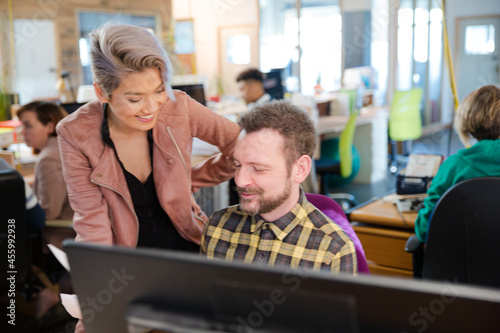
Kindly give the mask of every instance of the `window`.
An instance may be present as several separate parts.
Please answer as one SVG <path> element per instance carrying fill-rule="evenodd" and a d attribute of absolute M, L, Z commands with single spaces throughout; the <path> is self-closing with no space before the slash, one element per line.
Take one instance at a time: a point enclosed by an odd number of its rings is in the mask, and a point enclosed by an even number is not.
<path fill-rule="evenodd" d="M 485 55 L 490 54 L 495 52 L 495 27 L 492 25 L 471 25 L 466 27 L 465 32 L 465 54 L 470 55 Z"/>
<path fill-rule="evenodd" d="M 342 22 L 338 0 L 303 1 L 299 0 L 260 0 L 260 54 L 261 68 L 262 72 L 268 72 L 272 69 L 283 69 L 286 86 L 289 92 L 298 91 L 311 96 L 314 92 L 314 87 L 319 79 L 323 88 L 329 91 L 340 88 L 342 56 L 342 49 L 338 46 L 342 45 L 342 37 L 341 32 Z"/>
<path fill-rule="evenodd" d="M 250 41 L 250 36 L 243 34 L 237 34 L 229 37 L 227 41 L 226 58 L 229 63 L 242 65 L 250 63 L 250 57 L 251 53 L 250 48 L 251 48 Z"/>
<path fill-rule="evenodd" d="M 89 58 L 90 44 L 89 33 L 93 30 L 106 23 L 111 22 L 116 22 L 140 26 L 151 30 L 152 31 L 156 31 L 156 16 L 148 16 L 132 15 L 120 13 L 88 12 L 82 12 L 84 11 L 78 13 L 79 23 L 79 53 L 83 76 L 83 84 L 92 84 L 93 81 L 90 66 Z"/>
<path fill-rule="evenodd" d="M 423 88 L 422 105 L 423 125 L 438 122 L 441 118 L 441 103 L 440 98 L 441 92 L 443 55 L 442 36 L 442 12 L 435 1 L 429 0 L 401 0 L 398 12 L 397 51 L 397 90 L 406 90 L 418 87 Z"/>

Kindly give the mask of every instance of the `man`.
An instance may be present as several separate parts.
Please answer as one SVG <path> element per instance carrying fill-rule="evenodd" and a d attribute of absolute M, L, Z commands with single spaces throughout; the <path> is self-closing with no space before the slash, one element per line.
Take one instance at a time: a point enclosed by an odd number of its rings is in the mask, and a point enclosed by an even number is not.
<path fill-rule="evenodd" d="M 240 120 L 241 132 L 234 150 L 234 160 L 236 168 L 235 179 L 241 204 L 216 212 L 205 227 L 202 237 L 201 249 L 208 257 L 249 262 L 260 262 L 269 265 L 284 265 L 294 268 L 303 267 L 355 274 L 357 269 L 357 261 L 354 244 L 342 229 L 306 200 L 301 184 L 309 173 L 311 168 L 311 159 L 316 143 L 315 129 L 307 114 L 287 101 L 273 101 L 257 107 L 242 116 Z"/>
<path fill-rule="evenodd" d="M 243 98 L 249 109 L 262 104 L 266 102 L 271 100 L 271 96 L 265 92 L 263 84 L 264 76 L 262 72 L 255 68 L 251 68 L 240 73 L 236 79 L 240 93 L 240 96 Z"/>

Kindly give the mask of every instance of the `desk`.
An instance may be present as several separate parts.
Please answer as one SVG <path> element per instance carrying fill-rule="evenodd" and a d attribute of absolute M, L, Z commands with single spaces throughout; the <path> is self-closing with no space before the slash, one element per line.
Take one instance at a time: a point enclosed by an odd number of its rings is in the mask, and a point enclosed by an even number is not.
<path fill-rule="evenodd" d="M 21 133 L 22 129 L 22 123 L 17 120 L 9 120 L 0 122 L 0 148 L 8 148 L 12 144 L 18 142 L 23 142 Z"/>
<path fill-rule="evenodd" d="M 15 134 L 13 129 L 9 128 L 0 128 L 0 148 L 7 148 L 12 144 L 15 142 Z"/>
<path fill-rule="evenodd" d="M 321 116 L 318 118 L 318 122 L 316 130 L 318 135 L 333 133 L 338 133 L 342 132 L 346 125 L 349 118 L 349 115 L 332 115 L 328 116 Z M 378 118 L 382 118 L 387 120 L 387 107 L 365 107 L 360 109 L 360 113 L 356 121 L 356 125 L 359 126 L 371 123 L 374 119 Z"/>
<path fill-rule="evenodd" d="M 407 240 L 414 232 L 414 226 L 417 213 L 399 213 L 395 205 L 389 202 L 384 202 L 383 199 L 379 199 L 352 211 L 349 215 L 349 218 L 355 231 L 363 246 L 371 273 L 377 274 L 407 277 L 412 277 L 412 255 L 404 250 Z"/>

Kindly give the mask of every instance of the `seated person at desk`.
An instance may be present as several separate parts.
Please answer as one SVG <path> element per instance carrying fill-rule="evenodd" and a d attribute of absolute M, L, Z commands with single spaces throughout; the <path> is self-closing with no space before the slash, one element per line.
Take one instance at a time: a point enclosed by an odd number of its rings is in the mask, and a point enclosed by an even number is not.
<path fill-rule="evenodd" d="M 95 89 L 98 100 L 89 102 L 63 120 L 57 127 L 65 178 L 68 185 L 70 202 L 75 211 L 74 224 L 78 241 L 114 244 L 130 247 L 150 247 L 198 252 L 204 223 L 208 219 L 194 200 L 192 193 L 201 187 L 214 186 L 233 177 L 234 169 L 230 159 L 239 131 L 238 125 L 215 113 L 195 101 L 182 91 L 172 90 L 170 86 L 171 65 L 166 53 L 155 36 L 145 29 L 136 26 L 121 24 L 105 24 L 90 34 L 91 45 L 90 56 Z M 222 151 L 191 168 L 191 147 L 194 136 L 216 146 Z"/>
<path fill-rule="evenodd" d="M 264 74 L 259 70 L 255 68 L 251 68 L 242 72 L 238 75 L 236 79 L 241 96 L 247 105 L 248 109 L 252 109 L 254 107 L 262 104 L 271 100 L 271 96 L 265 92 L 263 83 L 264 79 Z"/>
<path fill-rule="evenodd" d="M 420 210 L 415 223 L 415 231 L 420 241 L 425 242 L 430 219 L 434 208 L 441 196 L 452 186 L 467 179 L 479 177 L 500 177 L 500 88 L 489 84 L 472 92 L 460 103 L 455 116 L 455 128 L 464 146 L 469 146 L 470 136 L 479 141 L 470 148 L 460 150 L 443 162 L 428 191 L 428 196 L 424 201 L 424 207 Z"/>
<path fill-rule="evenodd" d="M 235 179 L 240 200 L 240 204 L 214 213 L 205 228 L 202 239 L 202 252 L 209 258 L 216 258 L 228 260 L 240 260 L 248 263 L 257 262 L 273 265 L 285 265 L 293 268 L 302 267 L 355 274 L 357 270 L 357 261 L 354 244 L 344 231 L 310 203 L 306 199 L 301 184 L 310 172 L 312 155 L 316 144 L 316 137 L 314 125 L 305 112 L 286 101 L 274 101 L 257 107 L 241 117 L 240 124 L 242 128 L 234 153 L 234 160 L 236 168 Z"/>
<path fill-rule="evenodd" d="M 59 121 L 63 119 L 67 114 L 64 109 L 55 104 L 47 102 L 33 102 L 23 106 L 18 110 L 17 114 L 20 120 L 23 124 L 22 134 L 27 145 L 39 153 L 35 166 L 34 172 L 35 176 L 33 187 L 34 192 L 38 199 L 42 208 L 45 209 L 46 220 L 59 219 L 73 219 L 73 211 L 70 205 L 67 192 L 66 184 L 63 178 L 61 161 L 55 128 Z"/>

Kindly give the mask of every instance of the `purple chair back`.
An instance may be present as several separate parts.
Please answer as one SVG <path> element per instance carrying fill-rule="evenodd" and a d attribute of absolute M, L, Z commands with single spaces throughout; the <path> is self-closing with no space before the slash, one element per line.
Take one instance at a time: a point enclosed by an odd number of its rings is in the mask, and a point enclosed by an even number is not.
<path fill-rule="evenodd" d="M 366 260 L 365 254 L 361 243 L 347 218 L 339 204 L 332 199 L 324 195 L 318 194 L 306 193 L 307 200 L 342 228 L 348 235 L 355 245 L 358 264 L 358 272 L 360 273 L 369 274 L 369 269 Z"/>

